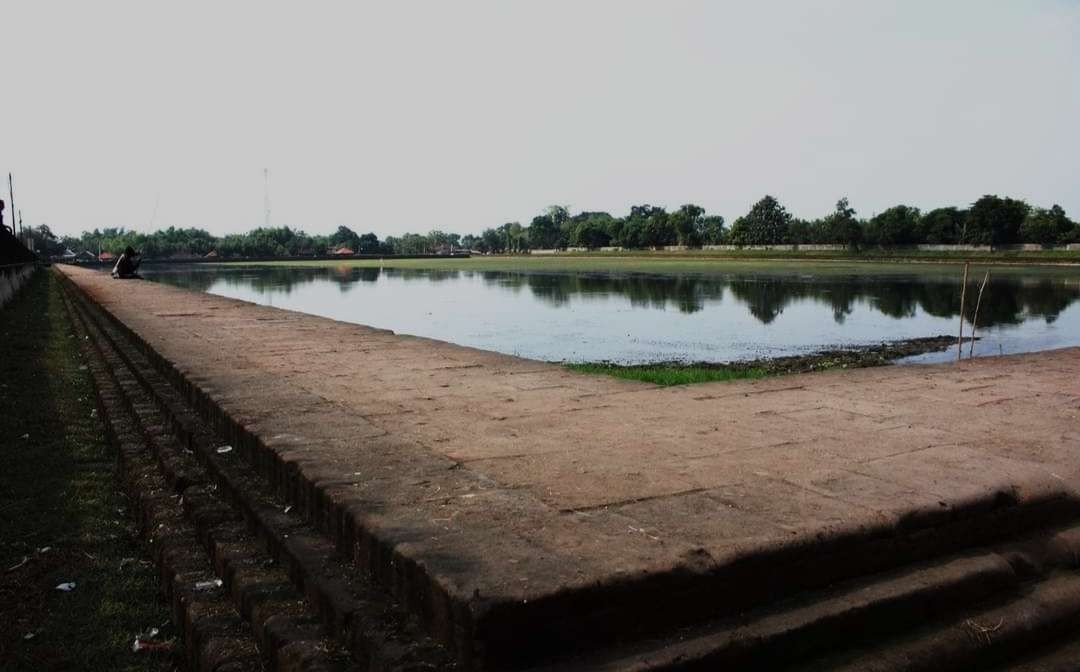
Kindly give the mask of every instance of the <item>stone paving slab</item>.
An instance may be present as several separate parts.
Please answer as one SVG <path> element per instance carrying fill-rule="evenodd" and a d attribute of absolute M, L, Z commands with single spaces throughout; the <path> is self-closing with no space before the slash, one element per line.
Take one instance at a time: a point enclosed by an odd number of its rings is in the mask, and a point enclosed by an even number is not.
<path fill-rule="evenodd" d="M 654 575 L 707 572 L 751 554 L 876 526 L 899 525 L 915 511 L 958 506 L 1005 491 L 1020 500 L 1043 496 L 1075 496 L 1080 470 L 1080 348 L 928 366 L 899 366 L 667 388 L 637 382 L 580 375 L 552 365 L 140 281 L 114 281 L 103 273 L 72 267 L 60 268 L 74 283 L 271 445 L 297 455 L 301 471 L 333 486 L 334 496 L 360 511 L 373 535 L 381 535 L 426 572 L 454 602 L 479 613 L 493 605 L 521 604 Z"/>

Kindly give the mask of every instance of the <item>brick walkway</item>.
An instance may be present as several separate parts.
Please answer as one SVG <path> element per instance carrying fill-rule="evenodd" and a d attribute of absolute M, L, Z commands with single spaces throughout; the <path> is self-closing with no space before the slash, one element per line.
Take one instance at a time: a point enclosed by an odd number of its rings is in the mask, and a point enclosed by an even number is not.
<path fill-rule="evenodd" d="M 1080 469 L 1080 348 L 943 365 L 891 367 L 667 388 L 603 377 L 586 377 L 556 366 L 144 282 L 112 280 L 103 273 L 63 266 L 62 272 L 288 460 L 331 499 L 362 512 L 366 529 L 414 563 L 455 603 L 478 609 L 528 601 L 649 576 L 709 572 L 758 552 L 817 543 L 863 530 L 893 528 L 939 517 L 974 502 L 1074 494 Z"/>

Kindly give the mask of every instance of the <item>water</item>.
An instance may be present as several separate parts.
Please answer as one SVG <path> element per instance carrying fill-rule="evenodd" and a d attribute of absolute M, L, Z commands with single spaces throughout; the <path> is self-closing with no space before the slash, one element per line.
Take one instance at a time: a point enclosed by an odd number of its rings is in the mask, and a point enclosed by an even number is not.
<path fill-rule="evenodd" d="M 787 265 L 781 270 L 746 267 L 703 273 L 583 272 L 524 272 L 387 268 L 302 268 L 231 266 L 143 267 L 148 279 L 238 299 L 536 359 L 573 362 L 606 360 L 628 363 L 680 360 L 721 362 L 810 352 L 841 346 L 877 344 L 884 341 L 957 333 L 960 307 L 959 278 L 956 267 L 899 267 L 895 270 L 824 270 L 808 265 Z M 1080 270 L 1004 269 L 993 276 L 980 306 L 977 356 L 1033 351 L 1080 344 Z M 956 356 L 955 351 L 917 356 L 913 361 L 943 361 Z M 971 283 L 966 314 L 971 318 L 977 283 Z"/>

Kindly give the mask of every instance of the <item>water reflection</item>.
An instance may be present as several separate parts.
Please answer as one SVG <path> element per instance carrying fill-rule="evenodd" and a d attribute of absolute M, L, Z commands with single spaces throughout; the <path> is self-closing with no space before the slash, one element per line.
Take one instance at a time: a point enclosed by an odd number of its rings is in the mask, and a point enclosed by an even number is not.
<path fill-rule="evenodd" d="M 791 306 L 809 303 L 829 307 L 834 322 L 840 326 L 860 306 L 896 319 L 913 319 L 921 312 L 935 317 L 956 319 L 960 311 L 959 282 L 951 275 L 866 275 L 852 274 L 816 276 L 765 273 L 701 275 L 688 274 L 556 273 L 381 268 L 213 268 L 176 267 L 150 270 L 148 277 L 199 291 L 208 291 L 215 285 L 241 289 L 263 296 L 274 294 L 288 296 L 299 288 L 316 283 L 331 283 L 344 295 L 365 283 L 377 283 L 382 279 L 404 283 L 450 283 L 476 279 L 492 289 L 516 293 L 526 290 L 537 300 L 551 307 L 567 307 L 575 298 L 623 297 L 636 309 L 675 310 L 688 315 L 703 311 L 708 304 L 721 302 L 727 292 L 760 323 L 770 325 Z M 1003 275 L 992 278 L 982 299 L 978 317 L 980 326 L 1016 325 L 1035 317 L 1052 324 L 1062 312 L 1080 297 L 1080 282 L 1075 277 Z M 965 316 L 971 321 L 975 309 L 974 300 L 967 301 Z"/>
<path fill-rule="evenodd" d="M 147 278 L 239 299 L 510 354 L 549 360 L 642 362 L 668 360 L 722 361 L 802 353 L 842 345 L 864 345 L 890 340 L 956 333 L 960 303 L 958 270 L 939 267 L 869 271 L 789 265 L 769 269 L 727 265 L 705 273 L 513 272 L 453 269 L 228 267 L 179 266 L 146 268 Z M 1036 271 L 1004 269 L 989 284 L 979 312 L 980 339 L 974 352 L 984 355 L 1080 345 L 1080 271 Z M 968 300 L 966 311 L 970 320 L 975 301 Z M 943 354 L 924 356 L 923 361 L 949 357 Z"/>

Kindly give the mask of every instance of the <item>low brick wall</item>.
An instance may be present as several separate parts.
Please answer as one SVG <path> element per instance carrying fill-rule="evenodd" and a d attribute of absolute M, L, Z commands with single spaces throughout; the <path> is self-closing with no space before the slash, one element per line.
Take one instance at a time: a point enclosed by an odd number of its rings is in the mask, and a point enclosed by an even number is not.
<path fill-rule="evenodd" d="M 708 251 L 768 250 L 775 251 L 842 251 L 846 249 L 846 246 L 841 244 L 787 244 L 765 245 L 746 245 L 742 246 L 724 244 L 726 245 L 704 245 L 701 249 Z"/>

